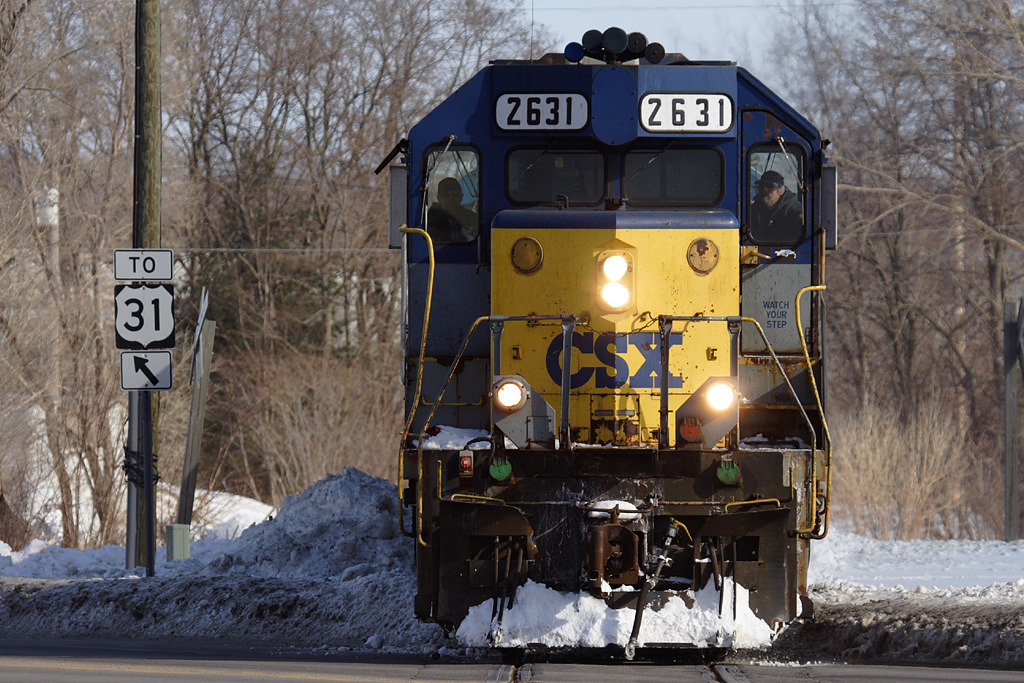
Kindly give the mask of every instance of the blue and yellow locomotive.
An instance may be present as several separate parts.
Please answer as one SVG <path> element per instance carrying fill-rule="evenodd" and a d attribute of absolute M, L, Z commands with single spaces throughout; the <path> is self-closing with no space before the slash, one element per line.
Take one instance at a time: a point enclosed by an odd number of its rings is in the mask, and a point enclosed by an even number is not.
<path fill-rule="evenodd" d="M 631 653 L 644 607 L 658 596 L 732 580 L 750 591 L 750 608 L 774 627 L 807 613 L 806 580 L 810 541 L 827 533 L 830 453 L 825 413 L 824 255 L 835 243 L 835 175 L 823 153 L 827 143 L 809 122 L 745 70 L 727 62 L 690 61 L 613 27 L 535 61 L 494 61 L 423 118 L 395 150 L 405 163 L 391 167 L 391 245 L 403 250 L 405 376 L 407 421 L 400 454 L 400 521 L 417 546 L 417 617 L 456 628 L 474 605 L 493 600 L 497 619 L 527 578 L 564 592 L 587 592 L 638 612 Z M 443 424 L 478 436 L 431 449 L 430 436 Z"/>

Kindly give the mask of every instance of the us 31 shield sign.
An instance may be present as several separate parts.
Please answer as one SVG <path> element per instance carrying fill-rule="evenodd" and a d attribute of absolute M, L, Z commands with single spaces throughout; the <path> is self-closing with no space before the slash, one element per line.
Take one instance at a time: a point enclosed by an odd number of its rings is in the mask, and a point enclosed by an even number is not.
<path fill-rule="evenodd" d="M 115 315 L 116 347 L 120 349 L 137 350 L 174 348 L 175 343 L 174 334 L 173 285 L 169 284 L 136 284 L 115 286 Z"/>

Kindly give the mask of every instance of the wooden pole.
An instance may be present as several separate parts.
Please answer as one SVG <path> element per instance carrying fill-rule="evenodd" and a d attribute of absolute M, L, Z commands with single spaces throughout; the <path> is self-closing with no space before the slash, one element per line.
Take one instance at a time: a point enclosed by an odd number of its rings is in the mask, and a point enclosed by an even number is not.
<path fill-rule="evenodd" d="M 135 136 L 134 141 L 133 230 L 133 248 L 159 248 L 161 240 L 160 214 L 161 210 L 162 135 L 161 124 L 161 33 L 159 0 L 136 0 Z M 154 575 L 155 541 L 155 510 L 146 507 L 154 505 L 155 495 L 151 489 L 156 479 L 155 467 L 156 421 L 159 411 L 158 400 L 151 396 L 138 396 L 135 400 L 129 399 L 129 434 L 135 433 L 138 442 L 143 445 L 141 454 L 144 471 L 144 489 L 142 497 L 129 478 L 126 562 L 128 569 L 145 562 L 148 576 Z"/>
<path fill-rule="evenodd" d="M 1018 392 L 1019 382 L 1017 374 L 1020 361 L 1018 352 L 1020 335 L 1020 324 L 1017 305 L 1004 302 L 1003 312 L 1004 362 L 1004 440 L 1005 465 L 1004 508 L 1005 513 L 1004 536 L 1007 542 L 1020 539 L 1019 455 L 1018 450 Z"/>

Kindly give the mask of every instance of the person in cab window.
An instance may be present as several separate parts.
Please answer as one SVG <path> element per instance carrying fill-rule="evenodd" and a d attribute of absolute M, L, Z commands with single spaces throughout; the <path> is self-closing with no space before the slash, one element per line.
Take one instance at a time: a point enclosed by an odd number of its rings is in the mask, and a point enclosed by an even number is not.
<path fill-rule="evenodd" d="M 787 189 L 782 175 L 775 171 L 766 171 L 756 182 L 757 193 L 753 201 L 750 213 L 751 231 L 761 241 L 795 244 L 803 237 L 803 227 L 801 203 L 795 193 Z"/>
<path fill-rule="evenodd" d="M 478 225 L 478 218 L 476 213 L 462 205 L 463 192 L 459 181 L 452 177 L 446 177 L 438 183 L 438 201 L 429 208 L 427 218 L 428 231 L 432 238 L 440 242 L 464 242 L 473 240 L 476 236 Z"/>

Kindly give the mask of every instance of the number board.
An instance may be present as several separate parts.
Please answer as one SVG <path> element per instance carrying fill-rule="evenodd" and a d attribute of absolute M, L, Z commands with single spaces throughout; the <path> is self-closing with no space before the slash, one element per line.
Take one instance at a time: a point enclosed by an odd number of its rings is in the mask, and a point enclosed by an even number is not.
<path fill-rule="evenodd" d="M 134 350 L 173 348 L 175 344 L 174 333 L 173 284 L 145 284 L 115 285 L 115 314 L 116 348 Z"/>
<path fill-rule="evenodd" d="M 496 101 L 496 123 L 499 128 L 510 131 L 523 130 L 580 130 L 589 123 L 589 105 L 585 96 L 573 93 L 523 93 L 523 94 L 503 94 Z"/>
<path fill-rule="evenodd" d="M 733 127 L 733 104 L 728 96 L 721 94 L 697 93 L 647 93 L 640 100 L 640 123 L 647 132 L 686 133 L 725 133 Z"/>

